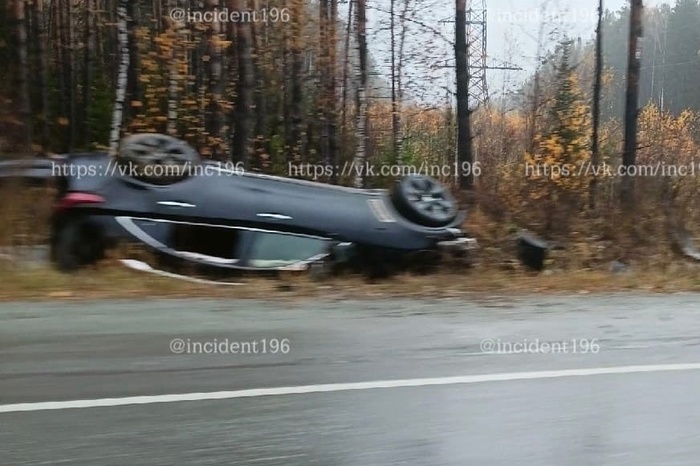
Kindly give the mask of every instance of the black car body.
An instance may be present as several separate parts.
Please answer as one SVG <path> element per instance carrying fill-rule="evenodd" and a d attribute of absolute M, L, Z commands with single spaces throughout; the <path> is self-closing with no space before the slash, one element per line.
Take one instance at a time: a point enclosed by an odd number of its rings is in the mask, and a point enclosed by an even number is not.
<path fill-rule="evenodd" d="M 398 184 L 396 190 L 365 190 L 253 173 L 245 173 L 225 164 L 202 162 L 188 169 L 190 173 L 172 182 L 157 184 L 133 176 L 106 153 L 91 153 L 48 159 L 0 163 L 0 179 L 18 178 L 39 180 L 56 179 L 58 194 L 52 226 L 52 257 L 61 270 L 73 270 L 97 261 L 102 257 L 106 248 L 124 240 L 144 244 L 164 257 L 221 269 L 246 269 L 265 270 L 302 269 L 315 262 L 353 260 L 363 263 L 399 262 L 406 258 L 437 252 L 444 249 L 462 254 L 475 247 L 475 240 L 465 237 L 459 227 L 465 218 L 444 189 L 427 177 L 410 177 Z M 431 203 L 430 191 L 439 195 L 441 214 L 431 220 L 418 212 L 412 217 L 406 210 L 410 205 L 411 182 L 425 189 L 423 195 L 413 195 L 415 203 Z M 397 203 L 397 193 L 404 193 L 404 203 Z"/>

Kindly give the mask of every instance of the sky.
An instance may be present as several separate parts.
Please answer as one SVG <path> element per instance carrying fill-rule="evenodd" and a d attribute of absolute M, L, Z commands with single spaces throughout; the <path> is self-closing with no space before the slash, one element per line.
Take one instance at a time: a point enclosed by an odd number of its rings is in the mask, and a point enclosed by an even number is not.
<path fill-rule="evenodd" d="M 487 62 L 493 65 L 508 63 L 521 67 L 524 71 L 487 71 L 490 96 L 498 95 L 505 89 L 514 89 L 528 77 L 535 68 L 538 31 L 542 18 L 546 19 L 550 29 L 556 29 L 559 34 L 546 44 L 547 48 L 553 47 L 557 37 L 564 33 L 571 38 L 592 39 L 594 35 L 598 0 L 467 0 L 473 9 L 479 9 L 483 1 L 487 4 Z M 417 98 L 434 102 L 449 93 L 448 89 L 454 89 L 454 69 L 445 67 L 453 64 L 453 49 L 447 40 L 453 40 L 454 30 L 454 0 L 411 0 L 423 6 L 415 15 L 420 22 L 434 31 L 430 32 L 420 25 L 410 23 L 405 48 L 408 56 L 406 70 L 406 80 L 410 95 L 426 94 Z M 388 77 L 390 55 L 388 25 L 389 0 L 370 0 L 368 4 L 368 26 L 370 51 L 377 62 L 381 74 Z M 604 0 L 604 8 L 614 11 L 628 4 L 630 0 Z M 670 2 L 659 0 L 644 0 L 645 7 Z M 441 33 L 443 37 L 436 37 L 435 31 Z M 403 1 L 399 0 L 397 4 L 399 9 Z"/>

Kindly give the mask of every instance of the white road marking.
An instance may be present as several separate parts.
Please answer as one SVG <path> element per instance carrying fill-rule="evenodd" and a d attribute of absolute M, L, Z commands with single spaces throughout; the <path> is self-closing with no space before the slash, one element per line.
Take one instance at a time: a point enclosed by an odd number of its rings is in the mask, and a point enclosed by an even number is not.
<path fill-rule="evenodd" d="M 123 406 L 194 401 L 219 400 L 254 397 L 335 392 L 389 388 L 397 388 L 454 385 L 506 381 L 515 381 L 603 375 L 690 371 L 700 370 L 700 363 L 681 364 L 641 365 L 562 370 L 504 373 L 433 378 L 375 381 L 352 383 L 341 383 L 226 391 L 113 398 L 65 401 L 23 403 L 0 405 L 0 414 L 6 413 Z"/>
<path fill-rule="evenodd" d="M 260 458 L 247 460 L 247 462 L 254 462 L 273 461 L 277 461 L 283 459 L 287 459 L 305 457 L 308 455 L 304 454 L 295 454 L 293 455 L 286 455 L 282 456 L 266 457 Z"/>

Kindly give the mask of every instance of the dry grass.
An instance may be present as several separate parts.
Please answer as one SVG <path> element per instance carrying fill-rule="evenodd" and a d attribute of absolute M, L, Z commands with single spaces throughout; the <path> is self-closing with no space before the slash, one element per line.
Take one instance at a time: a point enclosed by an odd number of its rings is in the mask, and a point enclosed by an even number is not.
<path fill-rule="evenodd" d="M 287 300 L 297 298 L 310 298 L 327 300 L 393 298 L 444 298 L 477 297 L 482 294 L 521 295 L 552 293 L 580 294 L 623 291 L 658 292 L 700 291 L 700 275 L 694 267 L 683 265 L 674 270 L 638 271 L 615 275 L 607 271 L 580 271 L 535 275 L 516 270 L 508 271 L 476 268 L 461 274 L 441 272 L 422 276 L 405 274 L 375 283 L 369 283 L 360 276 L 333 277 L 316 281 L 306 274 L 293 273 L 272 277 L 249 276 L 240 278 L 241 286 L 208 285 L 149 275 L 111 264 L 69 275 L 43 267 L 22 269 L 0 262 L 0 300 L 108 299 L 165 297 L 250 298 L 263 298 L 269 300 Z"/>
<path fill-rule="evenodd" d="M 55 194 L 53 187 L 27 187 L 17 183 L 10 182 L 0 187 L 0 246 L 18 246 L 47 243 L 49 233 L 49 222 L 52 204 Z M 16 195 L 20 190 L 23 195 Z"/>

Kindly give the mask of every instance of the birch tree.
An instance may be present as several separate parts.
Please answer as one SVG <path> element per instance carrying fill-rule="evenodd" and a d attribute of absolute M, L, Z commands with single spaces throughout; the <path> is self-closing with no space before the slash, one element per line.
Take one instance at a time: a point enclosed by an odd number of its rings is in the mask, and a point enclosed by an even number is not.
<path fill-rule="evenodd" d="M 129 33 L 129 24 L 127 12 L 129 0 L 119 0 L 117 7 L 117 34 L 119 55 L 120 57 L 116 87 L 116 95 L 112 115 L 112 122 L 110 136 L 110 155 L 114 157 L 117 153 L 123 119 L 124 105 L 126 95 L 130 56 L 128 33 Z"/>
<path fill-rule="evenodd" d="M 391 69 L 390 73 L 391 87 L 392 124 L 392 141 L 393 157 L 396 164 L 400 163 L 401 156 L 399 152 L 399 108 L 397 84 L 397 63 L 396 30 L 396 4 L 397 0 L 390 0 L 390 39 Z"/>
<path fill-rule="evenodd" d="M 367 145 L 368 141 L 367 126 L 367 87 L 368 81 L 367 58 L 366 23 L 366 0 L 356 0 L 356 14 L 355 18 L 356 36 L 358 52 L 358 65 L 356 69 L 356 96 L 357 118 L 356 128 L 357 138 L 357 144 L 354 164 L 356 171 L 354 181 L 354 186 L 358 188 L 364 187 L 365 181 L 362 168 L 366 164 Z"/>

